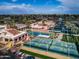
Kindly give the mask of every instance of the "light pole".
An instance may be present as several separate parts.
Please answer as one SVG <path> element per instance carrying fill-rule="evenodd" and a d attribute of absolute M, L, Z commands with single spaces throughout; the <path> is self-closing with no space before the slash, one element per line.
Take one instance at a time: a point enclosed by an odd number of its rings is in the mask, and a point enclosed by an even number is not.
<path fill-rule="evenodd" d="M 67 30 L 67 44 L 68 44 L 69 38 L 68 35 L 69 35 L 68 31 L 70 30 Z M 67 53 L 68 51 L 68 57 L 69 55 L 69 47 L 68 49 Z M 67 46 L 68 46 L 69 45 L 67 45 Z"/>

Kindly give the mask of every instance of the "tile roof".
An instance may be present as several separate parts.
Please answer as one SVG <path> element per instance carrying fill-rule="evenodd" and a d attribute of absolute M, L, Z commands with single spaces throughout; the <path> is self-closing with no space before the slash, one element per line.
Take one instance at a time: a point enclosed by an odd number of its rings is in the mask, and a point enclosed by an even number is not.
<path fill-rule="evenodd" d="M 19 31 L 15 29 L 8 29 L 7 31 L 12 34 L 15 35 L 19 34 Z"/>

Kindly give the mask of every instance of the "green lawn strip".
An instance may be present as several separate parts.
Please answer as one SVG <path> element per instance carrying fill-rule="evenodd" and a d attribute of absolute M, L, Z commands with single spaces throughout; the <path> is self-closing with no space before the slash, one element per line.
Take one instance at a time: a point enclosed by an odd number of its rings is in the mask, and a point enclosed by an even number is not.
<path fill-rule="evenodd" d="M 34 56 L 44 59 L 57 59 L 55 58 L 50 57 L 43 55 L 39 54 L 29 51 L 24 50 L 20 50 L 21 52 Z"/>
<path fill-rule="evenodd" d="M 62 41 L 73 43 L 77 42 L 78 44 L 79 42 L 79 36 L 70 36 L 64 35 Z"/>

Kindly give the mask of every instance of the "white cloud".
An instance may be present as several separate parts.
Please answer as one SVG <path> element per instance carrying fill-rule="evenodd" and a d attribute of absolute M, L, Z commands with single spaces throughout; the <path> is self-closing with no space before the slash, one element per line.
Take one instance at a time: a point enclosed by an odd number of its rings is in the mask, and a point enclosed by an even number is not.
<path fill-rule="evenodd" d="M 61 3 L 68 5 L 66 4 L 70 5 L 74 4 L 79 5 L 79 0 L 57 0 L 61 2 L 63 2 Z"/>
<path fill-rule="evenodd" d="M 79 10 L 79 0 L 57 0 L 61 2 L 62 6 L 63 6 L 71 10 Z"/>
<path fill-rule="evenodd" d="M 18 14 L 23 13 L 30 13 L 35 11 L 33 11 L 34 9 L 31 4 L 23 4 L 25 3 L 19 4 L 15 4 L 7 3 L 2 4 L 4 5 L 0 5 L 0 13 L 1 15 L 3 11 L 3 15 L 5 12 L 5 14 L 10 13 L 14 14 L 13 13 L 17 14 L 20 13 Z"/>
<path fill-rule="evenodd" d="M 61 9 L 62 10 L 60 7 L 55 7 L 57 8 L 53 7 L 55 8 L 49 7 L 36 7 L 29 4 L 23 4 L 25 3 L 18 5 L 17 4 L 15 5 L 16 4 L 4 5 L 0 6 L 0 10 L 7 11 L 5 13 L 8 11 L 10 11 L 10 13 L 16 13 L 14 12 L 18 13 L 16 12 L 21 13 L 24 12 L 22 13 L 27 13 L 40 14 L 49 14 L 58 13 L 62 13 Z"/>
<path fill-rule="evenodd" d="M 25 3 L 21 4 L 14 4 L 6 3 L 2 5 L 1 4 L 0 9 L 5 9 L 5 10 L 9 9 L 10 11 L 10 9 L 19 8 L 30 8 L 32 6 L 29 4 L 23 4 Z"/>
<path fill-rule="evenodd" d="M 66 13 L 67 12 L 70 13 L 71 10 L 76 10 L 77 8 L 79 8 L 79 5 L 78 2 L 79 2 L 79 0 L 76 0 L 76 1 L 75 0 L 56 0 L 62 3 L 61 4 L 55 7 L 49 7 L 47 6 L 47 7 L 43 6 L 42 7 L 36 7 L 31 5 L 31 4 L 25 4 L 25 3 L 22 3 L 22 4 L 12 4 L 12 3 L 6 3 L 6 2 L 3 5 L 0 5 L 0 11 L 6 12 L 5 13 L 26 13 L 27 14 L 27 13 L 33 13 L 33 14 L 54 14 L 54 13 L 58 13 L 59 14 L 59 13 Z M 74 8 L 74 7 L 76 7 Z M 35 0 L 34 0 L 35 1 Z M 51 0 L 50 1 L 51 1 Z M 77 1 L 77 2 L 76 2 Z M 78 10 L 79 10 L 79 9 Z"/>

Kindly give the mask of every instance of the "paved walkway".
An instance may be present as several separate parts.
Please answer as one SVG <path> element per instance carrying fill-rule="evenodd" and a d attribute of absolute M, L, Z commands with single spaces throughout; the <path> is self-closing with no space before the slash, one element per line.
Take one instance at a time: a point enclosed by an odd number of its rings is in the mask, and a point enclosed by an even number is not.
<path fill-rule="evenodd" d="M 75 59 L 72 57 L 70 57 L 63 55 L 52 52 L 48 52 L 40 50 L 33 48 L 23 46 L 21 49 L 33 52 L 39 54 L 47 56 L 58 59 Z"/>

